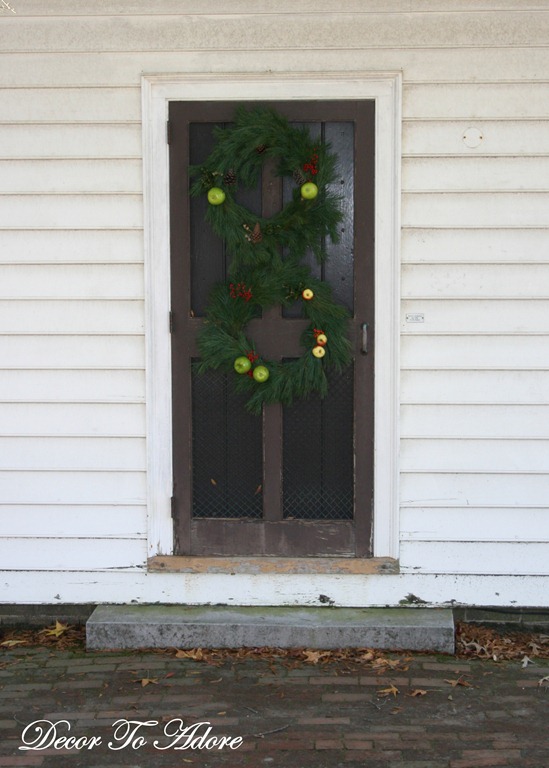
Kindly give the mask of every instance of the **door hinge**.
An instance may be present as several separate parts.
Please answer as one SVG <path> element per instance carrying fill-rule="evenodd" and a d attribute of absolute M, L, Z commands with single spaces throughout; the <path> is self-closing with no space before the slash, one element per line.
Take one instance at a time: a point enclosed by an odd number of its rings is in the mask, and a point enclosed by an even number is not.
<path fill-rule="evenodd" d="M 171 144 L 172 140 L 172 124 L 170 120 L 167 121 L 166 131 L 166 135 L 167 145 Z"/>

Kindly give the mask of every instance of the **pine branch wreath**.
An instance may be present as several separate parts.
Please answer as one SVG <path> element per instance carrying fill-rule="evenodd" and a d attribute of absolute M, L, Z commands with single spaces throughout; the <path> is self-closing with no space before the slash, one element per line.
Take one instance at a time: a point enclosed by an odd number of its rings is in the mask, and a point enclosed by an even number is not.
<path fill-rule="evenodd" d="M 310 268 L 300 262 L 310 248 L 320 264 L 326 259 L 325 239 L 338 240 L 337 226 L 342 217 L 338 199 L 332 190 L 335 174 L 336 159 L 327 144 L 312 139 L 307 129 L 291 126 L 285 118 L 272 109 L 239 107 L 236 111 L 234 122 L 227 128 L 215 128 L 216 145 L 205 163 L 190 168 L 192 196 L 207 195 L 209 203 L 206 219 L 224 241 L 231 257 L 230 278 L 213 289 L 198 342 L 201 359 L 197 365 L 199 373 L 214 368 L 233 373 L 236 390 L 248 394 L 247 409 L 260 414 L 263 405 L 276 402 L 287 404 L 316 392 L 323 396 L 327 393 L 326 368 L 342 371 L 351 361 L 350 343 L 347 334 L 349 314 L 345 307 L 335 302 L 329 284 L 312 276 Z M 284 362 L 265 359 L 245 334 L 246 325 L 266 308 L 276 305 L 288 306 L 301 301 L 303 314 L 310 322 L 300 340 L 305 351 L 300 358 Z M 296 183 L 291 199 L 280 212 L 267 219 L 255 215 L 235 201 L 235 193 L 239 186 L 254 187 L 266 158 L 274 158 L 278 176 L 289 176 Z"/>

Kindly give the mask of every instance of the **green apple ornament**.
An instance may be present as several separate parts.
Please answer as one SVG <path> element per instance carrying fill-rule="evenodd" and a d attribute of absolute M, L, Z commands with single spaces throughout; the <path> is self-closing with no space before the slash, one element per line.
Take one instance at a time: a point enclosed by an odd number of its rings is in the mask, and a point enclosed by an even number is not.
<path fill-rule="evenodd" d="M 301 197 L 306 200 L 312 200 L 316 198 L 318 194 L 318 189 L 317 185 L 312 182 L 307 182 L 301 186 Z"/>
<path fill-rule="evenodd" d="M 253 371 L 253 377 L 256 382 L 260 383 L 264 383 L 269 377 L 269 371 L 267 367 L 262 365 L 258 365 Z"/>
<path fill-rule="evenodd" d="M 213 187 L 208 191 L 207 196 L 208 200 L 211 205 L 220 205 L 224 202 L 226 197 L 225 192 L 221 188 L 217 187 Z"/>
<path fill-rule="evenodd" d="M 240 356 L 235 359 L 234 364 L 234 370 L 239 374 L 245 374 L 251 369 L 252 365 L 251 361 L 245 356 Z"/>

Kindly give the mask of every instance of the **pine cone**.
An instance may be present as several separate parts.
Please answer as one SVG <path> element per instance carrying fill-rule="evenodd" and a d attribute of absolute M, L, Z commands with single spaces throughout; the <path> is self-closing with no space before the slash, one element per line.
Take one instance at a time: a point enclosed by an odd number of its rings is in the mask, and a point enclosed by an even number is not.
<path fill-rule="evenodd" d="M 262 145 L 258 145 L 255 149 L 257 153 L 258 154 L 262 154 L 267 149 L 267 145 L 265 144 L 260 144 Z"/>
<path fill-rule="evenodd" d="M 229 186 L 235 184 L 236 182 L 237 177 L 235 172 L 233 169 L 229 169 L 225 175 L 224 178 L 224 183 Z"/>
<path fill-rule="evenodd" d="M 259 222 L 257 222 L 254 227 L 253 231 L 251 235 L 251 242 L 255 244 L 259 243 L 262 241 L 263 237 L 260 226 Z"/>
<path fill-rule="evenodd" d="M 301 187 L 307 181 L 300 169 L 296 169 L 293 173 L 293 177 L 296 184 Z"/>

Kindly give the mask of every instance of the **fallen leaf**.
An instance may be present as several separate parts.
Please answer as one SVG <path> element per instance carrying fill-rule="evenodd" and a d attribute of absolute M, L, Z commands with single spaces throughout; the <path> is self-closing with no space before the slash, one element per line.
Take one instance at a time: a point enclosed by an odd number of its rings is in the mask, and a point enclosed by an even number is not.
<path fill-rule="evenodd" d="M 212 684 L 213 684 L 221 682 L 223 679 L 221 676 L 220 678 L 213 680 L 209 681 L 211 685 Z"/>
<path fill-rule="evenodd" d="M 525 654 L 521 661 L 521 664 L 522 668 L 526 668 L 528 665 L 529 664 L 533 664 L 534 662 L 526 655 Z"/>
<path fill-rule="evenodd" d="M 391 686 L 377 691 L 378 695 L 383 696 L 388 696 L 393 695 L 395 698 L 398 693 L 399 693 L 399 689 L 397 688 L 393 685 L 391 685 Z"/>
<path fill-rule="evenodd" d="M 414 697 L 423 696 L 427 694 L 427 691 L 422 689 L 414 689 L 410 694 L 410 696 Z"/>
<path fill-rule="evenodd" d="M 65 625 L 56 620 L 55 626 L 52 628 L 46 628 L 41 630 L 39 634 L 44 634 L 47 636 L 52 636 L 59 637 L 66 631 L 71 628 L 69 625 Z"/>
<path fill-rule="evenodd" d="M 549 683 L 549 675 L 542 678 L 538 681 L 538 685 L 541 686 L 545 683 Z"/>
<path fill-rule="evenodd" d="M 0 643 L 0 645 L 8 647 L 8 648 L 27 643 L 27 641 L 25 640 L 7 640 Z"/>
<path fill-rule="evenodd" d="M 257 487 L 254 495 L 257 495 L 261 493 L 262 491 L 262 484 L 259 484 Z"/>
<path fill-rule="evenodd" d="M 202 648 L 197 649 L 185 650 L 178 650 L 176 653 L 176 658 L 186 658 L 198 661 L 204 661 L 204 654 Z"/>
<path fill-rule="evenodd" d="M 158 684 L 158 679 L 148 678 L 144 678 L 140 680 L 135 682 L 140 682 L 142 687 L 144 687 L 150 684 Z"/>
<path fill-rule="evenodd" d="M 327 656 L 329 656 L 329 652 L 325 652 L 310 650 L 304 650 L 303 653 L 305 657 L 305 662 L 307 663 L 318 664 L 319 660 Z"/>
<path fill-rule="evenodd" d="M 213 486 L 216 486 L 217 485 L 217 481 L 211 477 L 210 482 Z"/>
<path fill-rule="evenodd" d="M 443 680 L 452 686 L 453 687 L 459 686 L 468 687 L 472 687 L 472 685 L 461 677 L 458 678 L 454 680 L 447 679 Z"/>

